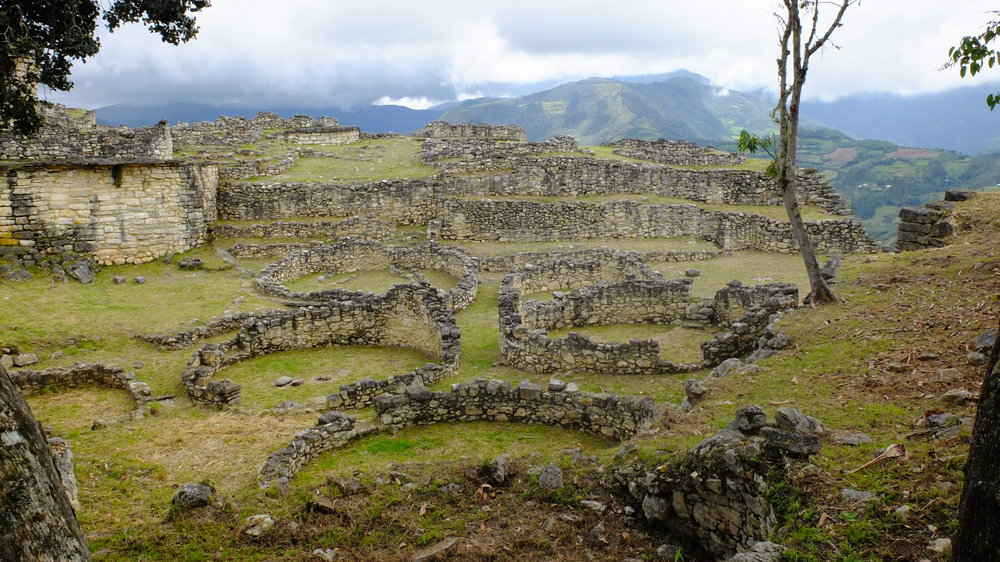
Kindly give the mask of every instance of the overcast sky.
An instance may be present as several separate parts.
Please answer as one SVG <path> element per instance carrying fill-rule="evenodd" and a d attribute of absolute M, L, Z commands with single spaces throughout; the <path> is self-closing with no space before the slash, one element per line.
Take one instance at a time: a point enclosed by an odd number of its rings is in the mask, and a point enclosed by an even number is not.
<path fill-rule="evenodd" d="M 394 102 L 417 107 L 433 103 L 509 92 L 504 84 L 665 72 L 682 68 L 703 74 L 722 87 L 737 89 L 774 88 L 777 45 L 776 0 L 564 0 L 489 2 L 478 0 L 216 0 L 200 17 L 201 34 L 191 43 L 178 47 L 165 45 L 136 25 L 104 37 L 100 55 L 74 68 L 75 89 L 70 94 L 47 94 L 48 99 L 90 108 L 116 103 L 153 103 L 179 101 L 224 104 L 347 106 Z M 949 47 L 963 35 L 981 31 L 991 9 L 1000 9 L 995 0 L 865 0 L 846 16 L 845 26 L 834 35 L 838 48 L 828 47 L 814 59 L 806 94 L 827 99 L 861 91 L 926 92 L 974 83 L 960 80 L 955 70 L 940 71 Z"/>

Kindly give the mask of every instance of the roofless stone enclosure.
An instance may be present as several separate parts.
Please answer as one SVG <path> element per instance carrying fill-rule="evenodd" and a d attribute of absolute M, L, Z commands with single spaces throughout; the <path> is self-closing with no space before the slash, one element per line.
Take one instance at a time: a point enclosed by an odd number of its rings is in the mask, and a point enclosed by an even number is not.
<path fill-rule="evenodd" d="M 675 373 L 696 370 L 701 365 L 684 365 L 662 360 L 659 356 L 659 345 L 652 341 L 633 341 L 624 344 L 595 342 L 574 332 L 563 338 L 550 338 L 546 332 L 560 328 L 623 323 L 646 323 L 669 324 L 684 317 L 690 298 L 690 280 L 667 281 L 650 269 L 634 253 L 603 250 L 578 255 L 581 261 L 553 260 L 508 275 L 502 280 L 498 298 L 501 357 L 504 363 L 515 368 L 541 373 L 575 370 L 604 373 L 637 374 Z M 542 302 L 526 299 L 525 295 L 536 292 L 581 287 L 569 293 L 555 293 L 553 301 Z"/>
<path fill-rule="evenodd" d="M 136 380 L 135 375 L 121 368 L 97 363 L 93 364 L 78 363 L 69 367 L 53 368 L 38 371 L 34 370 L 12 370 L 8 372 L 15 385 L 26 395 L 56 389 L 75 388 L 91 386 L 123 390 L 131 396 L 136 408 L 127 416 L 121 419 L 110 421 L 126 421 L 144 417 L 148 411 L 148 403 L 151 399 L 151 390 L 147 384 Z"/>
<path fill-rule="evenodd" d="M 397 285 L 383 295 L 357 294 L 350 300 L 334 300 L 289 311 L 278 311 L 249 319 L 234 338 L 222 343 L 204 345 L 194 354 L 182 376 L 182 381 L 192 401 L 221 407 L 238 403 L 240 396 L 240 386 L 227 380 L 212 380 L 224 368 L 239 362 L 275 352 L 340 345 L 394 346 L 414 348 L 438 359 L 439 363 L 426 365 L 411 372 L 379 381 L 363 381 L 341 387 L 341 392 L 327 398 L 331 406 L 342 408 L 367 406 L 378 395 L 415 383 L 430 384 L 455 371 L 460 355 L 459 332 L 450 309 L 440 291 L 425 285 Z"/>
<path fill-rule="evenodd" d="M 351 299 L 367 293 L 343 289 L 335 289 L 305 293 L 291 291 L 282 283 L 316 273 L 330 273 L 335 274 L 366 270 L 393 268 L 405 270 L 422 270 L 426 269 L 444 271 L 459 280 L 457 286 L 444 292 L 447 304 L 454 310 L 459 310 L 471 304 L 477 294 L 479 266 L 478 261 L 455 248 L 441 246 L 433 242 L 412 247 L 398 246 L 386 246 L 376 242 L 349 238 L 333 244 L 312 246 L 290 251 L 285 258 L 265 268 L 256 278 L 256 286 L 263 293 L 280 297 L 306 300 Z"/>
<path fill-rule="evenodd" d="M 575 370 L 611 374 L 666 374 L 688 372 L 716 365 L 731 357 L 741 357 L 767 346 L 779 335 L 770 328 L 771 315 L 781 310 L 798 306 L 798 291 L 795 286 L 781 283 L 747 287 L 735 282 L 717 292 L 714 300 L 695 301 L 690 295 L 691 280 L 664 280 L 659 273 L 651 270 L 634 253 L 600 250 L 578 253 L 575 261 L 558 259 L 526 267 L 521 271 L 509 274 L 502 280 L 498 298 L 501 358 L 505 365 L 536 373 L 552 373 Z M 659 342 L 650 340 L 633 340 L 626 343 L 599 343 L 575 332 L 559 339 L 548 336 L 550 330 L 596 325 L 649 323 L 667 325 L 681 320 L 707 326 L 721 326 L 730 329 L 702 345 L 704 361 L 697 363 L 677 363 L 661 358 Z M 584 286 L 567 293 L 556 292 L 552 301 L 537 301 L 526 298 L 530 293 Z"/>
<path fill-rule="evenodd" d="M 263 489 L 275 485 L 284 488 L 302 467 L 324 452 L 343 447 L 355 440 L 387 429 L 392 430 L 412 425 L 449 422 L 492 421 L 551 425 L 585 431 L 619 441 L 628 439 L 651 425 L 658 415 L 654 402 L 648 398 L 621 397 L 605 394 L 592 394 L 551 387 L 546 390 L 527 382 L 515 387 L 502 380 L 477 380 L 471 383 L 454 384 L 450 392 L 432 392 L 419 385 L 409 386 L 404 393 L 381 395 L 375 402 L 378 425 L 358 424 L 355 418 L 336 412 L 323 413 L 314 427 L 299 433 L 288 446 L 270 455 L 258 473 L 258 483 Z"/>

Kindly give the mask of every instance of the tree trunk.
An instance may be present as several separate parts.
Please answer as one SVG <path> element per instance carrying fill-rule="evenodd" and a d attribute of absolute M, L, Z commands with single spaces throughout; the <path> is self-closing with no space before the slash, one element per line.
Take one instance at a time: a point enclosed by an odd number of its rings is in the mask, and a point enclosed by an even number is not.
<path fill-rule="evenodd" d="M 89 552 L 57 470 L 47 441 L 40 426 L 35 420 L 27 404 L 4 370 L 0 366 L 0 560 L 31 562 L 72 562 L 89 560 Z"/>
<path fill-rule="evenodd" d="M 788 13 L 787 27 L 783 37 L 782 54 L 778 61 L 780 85 L 782 93 L 779 110 L 781 141 L 777 181 L 789 222 L 792 235 L 799 248 L 810 283 L 810 293 L 806 299 L 812 304 L 834 303 L 838 300 L 821 274 L 814 247 L 805 227 L 797 197 L 797 147 L 801 96 L 807 77 L 812 39 L 803 47 L 802 40 L 802 27 L 798 2 L 786 2 Z M 792 55 L 792 77 L 791 90 L 786 92 L 789 53 Z M 791 43 L 792 53 L 787 48 L 789 39 Z"/>
<path fill-rule="evenodd" d="M 1000 461 L 1000 370 L 1000 328 L 998 328 L 998 336 L 991 353 L 977 409 L 970 450 L 965 470 L 965 481 L 959 509 L 959 529 L 955 540 L 953 560 L 957 562 L 988 562 L 1000 560 Z"/>

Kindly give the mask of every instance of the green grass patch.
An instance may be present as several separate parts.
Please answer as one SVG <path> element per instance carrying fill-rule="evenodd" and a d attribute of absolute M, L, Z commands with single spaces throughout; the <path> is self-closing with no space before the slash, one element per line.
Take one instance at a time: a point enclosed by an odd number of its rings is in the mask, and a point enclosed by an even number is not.
<path fill-rule="evenodd" d="M 755 285 L 776 282 L 792 283 L 799 287 L 801 296 L 808 293 L 809 287 L 808 277 L 800 255 L 757 252 L 743 252 L 699 262 L 650 262 L 650 267 L 671 279 L 684 277 L 685 271 L 696 268 L 702 275 L 693 278 L 692 295 L 697 297 L 710 298 L 730 281 L 737 280 L 746 285 Z"/>
<path fill-rule="evenodd" d="M 631 340 L 653 340 L 660 344 L 660 359 L 684 363 L 695 363 L 702 360 L 700 344 L 711 338 L 712 333 L 704 330 L 691 329 L 673 325 L 639 324 L 615 324 L 617 325 L 589 326 L 556 330 L 549 332 L 550 337 L 564 337 L 573 331 L 598 342 L 615 343 L 626 343 Z"/>
<path fill-rule="evenodd" d="M 247 181 L 288 182 L 365 182 L 383 179 L 421 178 L 431 176 L 437 173 L 436 169 L 424 163 L 420 157 L 420 140 L 404 137 L 382 139 L 368 139 L 349 144 L 325 147 L 309 147 L 327 153 L 329 157 L 316 157 L 300 158 L 285 174 L 264 178 L 252 178 Z"/>

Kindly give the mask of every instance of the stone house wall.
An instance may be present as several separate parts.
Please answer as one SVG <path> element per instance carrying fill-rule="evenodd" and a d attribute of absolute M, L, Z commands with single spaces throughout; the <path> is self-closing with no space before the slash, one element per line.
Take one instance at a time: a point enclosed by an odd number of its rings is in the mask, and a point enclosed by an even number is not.
<path fill-rule="evenodd" d="M 361 136 L 361 132 L 359 128 L 355 127 L 311 127 L 313 128 L 295 129 L 283 131 L 279 134 L 285 141 L 297 144 L 308 145 L 316 144 L 321 145 L 333 145 L 348 144 L 360 140 Z"/>
<path fill-rule="evenodd" d="M 0 172 L 6 176 L 6 186 L 0 190 L 0 245 L 14 246 L 46 253 L 78 252 L 92 254 L 100 264 L 142 263 L 166 255 L 190 249 L 206 241 L 208 223 L 216 219 L 217 170 L 211 166 L 188 165 L 175 162 L 156 162 L 144 164 L 43 164 L 0 167 Z"/>
<path fill-rule="evenodd" d="M 305 293 L 294 292 L 284 286 L 284 282 L 316 273 L 337 274 L 365 270 L 395 267 L 407 270 L 419 270 L 428 269 L 446 272 L 458 280 L 457 286 L 442 293 L 448 304 L 454 310 L 465 308 L 476 298 L 479 282 L 478 275 L 479 269 L 478 261 L 456 248 L 441 246 L 433 242 L 412 247 L 386 246 L 373 241 L 348 238 L 333 244 L 317 245 L 291 251 L 281 260 L 266 267 L 255 279 L 255 286 L 264 294 L 303 300 L 353 299 L 360 292 L 343 289 L 335 289 Z"/>
<path fill-rule="evenodd" d="M 471 383 L 454 384 L 450 392 L 432 392 L 422 387 L 409 387 L 405 393 L 380 396 L 374 403 L 379 423 L 384 427 L 394 429 L 420 424 L 475 421 L 481 420 L 552 425 L 581 430 L 619 441 L 629 439 L 641 430 L 651 425 L 657 414 L 654 402 L 649 398 L 635 398 L 577 392 L 551 386 L 547 390 L 526 381 L 515 387 L 504 381 L 477 380 Z"/>
<path fill-rule="evenodd" d="M 432 383 L 455 370 L 460 352 L 459 333 L 452 314 L 438 291 L 427 286 L 411 285 L 397 285 L 384 295 L 360 294 L 351 300 L 331 301 L 290 311 L 276 311 L 268 315 L 257 316 L 244 323 L 236 336 L 222 343 L 204 345 L 194 354 L 182 376 L 182 381 L 192 401 L 219 406 L 230 405 L 239 402 L 240 386 L 227 380 L 213 380 L 216 374 L 226 367 L 245 360 L 275 352 L 339 345 L 366 345 L 408 347 L 416 349 L 438 359 L 438 364 L 430 364 L 407 375 L 369 384 L 365 381 L 341 387 L 341 396 L 334 396 L 341 402 L 354 401 L 337 407 L 360 407 L 372 400 L 375 396 L 400 385 L 400 381 Z"/>
<path fill-rule="evenodd" d="M 76 162 L 98 159 L 111 159 L 127 161 L 170 160 L 173 156 L 173 141 L 170 129 L 163 123 L 154 127 L 133 129 L 124 127 L 119 128 L 97 127 L 92 128 L 73 123 L 67 119 L 61 120 L 45 121 L 37 134 L 27 137 L 0 130 L 0 160 L 51 162 L 55 161 Z"/>
<path fill-rule="evenodd" d="M 97 363 L 77 363 L 69 367 L 61 367 L 42 370 L 12 370 L 8 373 L 12 381 L 26 396 L 40 392 L 92 386 L 122 390 L 128 393 L 133 400 L 135 408 L 126 418 L 119 421 L 143 418 L 148 411 L 148 403 L 152 398 L 151 389 L 147 384 L 137 380 L 134 374 L 121 368 Z"/>
<path fill-rule="evenodd" d="M 634 139 L 623 139 L 610 144 L 616 154 L 628 157 L 647 160 L 669 165 L 694 166 L 722 166 L 741 165 L 745 160 L 745 155 L 726 152 L 684 141 L 661 139 L 653 141 Z"/>
<path fill-rule="evenodd" d="M 441 138 L 466 138 L 517 141 L 527 141 L 527 136 L 523 128 L 513 125 L 499 125 L 464 123 L 453 124 L 443 121 L 433 121 L 414 133 L 414 137 Z"/>
<path fill-rule="evenodd" d="M 260 223 L 216 223 L 210 226 L 210 233 L 213 238 L 335 238 L 355 237 L 370 240 L 380 240 L 390 237 L 394 232 L 394 225 L 374 217 L 361 216 L 342 220 L 291 222 L 280 221 Z"/>

